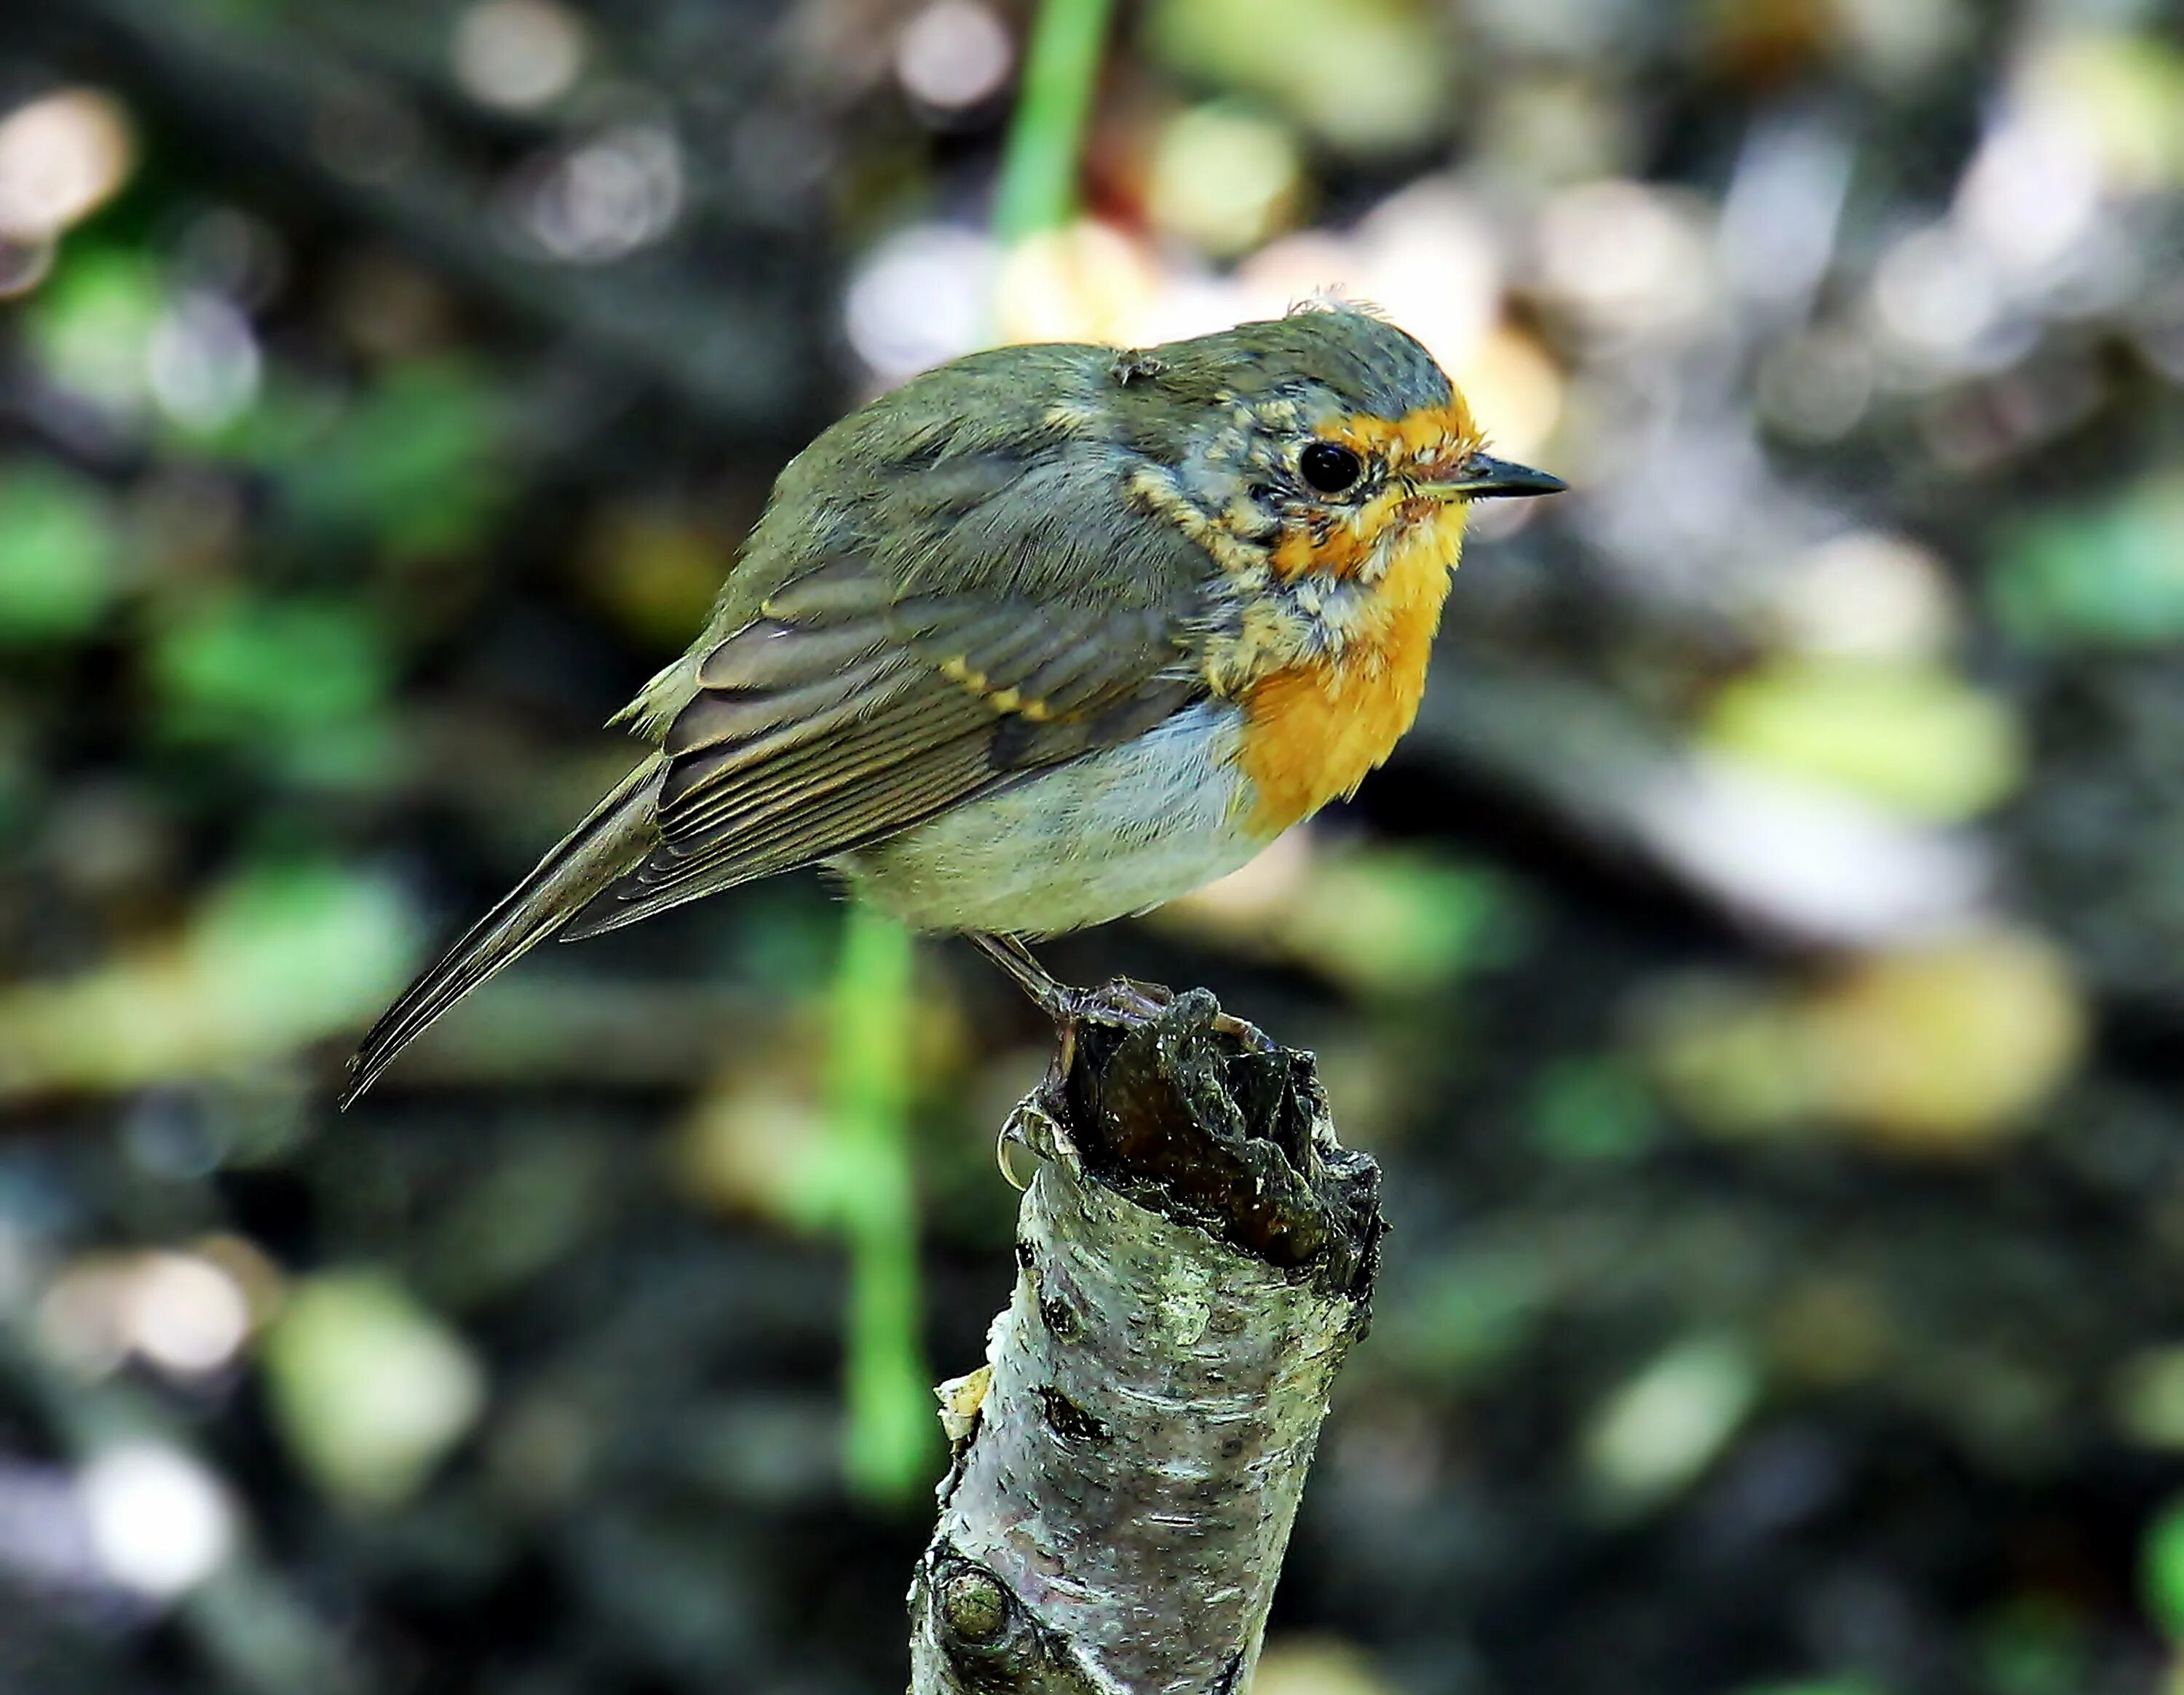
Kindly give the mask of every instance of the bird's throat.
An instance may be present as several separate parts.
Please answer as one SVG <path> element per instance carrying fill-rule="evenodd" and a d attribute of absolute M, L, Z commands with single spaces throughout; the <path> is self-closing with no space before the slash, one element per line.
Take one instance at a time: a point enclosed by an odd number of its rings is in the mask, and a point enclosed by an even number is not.
<path fill-rule="evenodd" d="M 1245 694 L 1245 724 L 1237 761 L 1251 785 L 1251 827 L 1268 838 L 1357 789 L 1368 772 L 1382 763 L 1414 720 L 1425 685 L 1430 650 L 1462 542 L 1465 508 L 1452 502 L 1419 514 L 1395 532 L 1384 570 L 1368 598 L 1352 607 L 1321 654 L 1263 677 Z"/>

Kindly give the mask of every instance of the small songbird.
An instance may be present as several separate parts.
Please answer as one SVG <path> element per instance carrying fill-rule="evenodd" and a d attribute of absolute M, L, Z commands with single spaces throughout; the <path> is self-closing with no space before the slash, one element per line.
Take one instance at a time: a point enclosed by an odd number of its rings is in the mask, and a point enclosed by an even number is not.
<path fill-rule="evenodd" d="M 344 1107 L 453 1002 L 547 935 L 577 940 L 760 877 L 818 862 L 848 878 L 859 895 L 920 929 L 967 934 L 1060 1018 L 1073 1002 L 1022 944 L 1150 908 L 1232 871 L 1379 766 L 1414 719 L 1471 500 L 1560 491 L 1557 478 L 1490 456 L 1465 400 L 1418 342 L 1364 309 L 1322 306 L 1143 351 L 1076 344 L 1013 346 L 971 355 L 916 377 L 833 425 L 785 468 L 701 635 L 617 716 L 657 749 L 397 1001 L 352 1059 Z"/>

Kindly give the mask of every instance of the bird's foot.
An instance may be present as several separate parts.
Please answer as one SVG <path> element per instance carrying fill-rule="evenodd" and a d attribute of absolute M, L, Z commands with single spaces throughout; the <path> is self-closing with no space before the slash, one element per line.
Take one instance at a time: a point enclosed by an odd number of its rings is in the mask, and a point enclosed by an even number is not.
<path fill-rule="evenodd" d="M 972 932 L 968 939 L 1056 1023 L 1061 1045 L 1056 1072 L 1067 1075 L 1073 1058 L 1077 1029 L 1088 1022 L 1103 1022 L 1135 1028 L 1156 1018 L 1173 1001 L 1173 992 L 1164 986 L 1121 977 L 1089 989 L 1077 989 L 1061 982 L 1047 971 L 1019 939 L 1011 936 Z M 1248 1022 L 1221 1012 L 1212 1020 L 1212 1029 L 1251 1051 L 1278 1052 L 1278 1045 Z"/>
<path fill-rule="evenodd" d="M 1051 1112 L 1058 1110 L 1078 1056 L 1079 1032 L 1088 1026 L 1102 1025 L 1127 1031 L 1144 1028 L 1169 1011 L 1176 997 L 1167 987 L 1119 977 L 1090 989 L 1078 989 L 1065 984 L 1046 971 L 1021 940 L 1011 936 L 972 931 L 967 938 L 1055 1022 L 1058 1048 L 1045 1081 L 1005 1124 L 995 1144 L 996 1162 L 1006 1181 L 1021 1192 L 1029 1180 L 1018 1175 L 1011 1155 L 1020 1147 L 1039 1159 L 1051 1157 Z M 1216 1010 L 1206 1026 L 1252 1055 L 1279 1055 L 1281 1048 L 1249 1022 Z"/>

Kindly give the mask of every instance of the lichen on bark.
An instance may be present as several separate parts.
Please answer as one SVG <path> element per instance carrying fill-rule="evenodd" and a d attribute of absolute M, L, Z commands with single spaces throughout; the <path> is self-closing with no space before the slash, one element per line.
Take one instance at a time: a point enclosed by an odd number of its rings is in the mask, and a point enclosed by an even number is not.
<path fill-rule="evenodd" d="M 984 1391 L 967 1419 L 961 1379 L 950 1393 L 958 1439 L 935 1532 L 912 1583 L 912 1688 L 920 1695 L 951 1692 L 1238 1691 L 1247 1686 L 1334 1374 L 1366 1326 L 1380 1234 L 1377 1166 L 1338 1144 L 1311 1057 L 1240 1034 L 1204 991 L 1192 990 L 1150 1014 L 1142 992 L 1126 989 L 1099 1001 L 1073 1030 L 1067 1062 L 1018 1107 L 1010 1134 L 1041 1157 L 1020 1210 L 1014 1295 L 990 1329 Z"/>

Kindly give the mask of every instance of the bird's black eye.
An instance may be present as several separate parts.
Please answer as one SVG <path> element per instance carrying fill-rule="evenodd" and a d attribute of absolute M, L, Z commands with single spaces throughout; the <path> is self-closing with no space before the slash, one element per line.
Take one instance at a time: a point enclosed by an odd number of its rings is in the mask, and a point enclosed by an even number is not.
<path fill-rule="evenodd" d="M 1352 488 L 1362 475 L 1363 463 L 1354 451 L 1329 441 L 1315 441 L 1306 445 L 1299 458 L 1299 470 L 1305 482 L 1317 492 L 1329 495 L 1339 494 Z"/>

